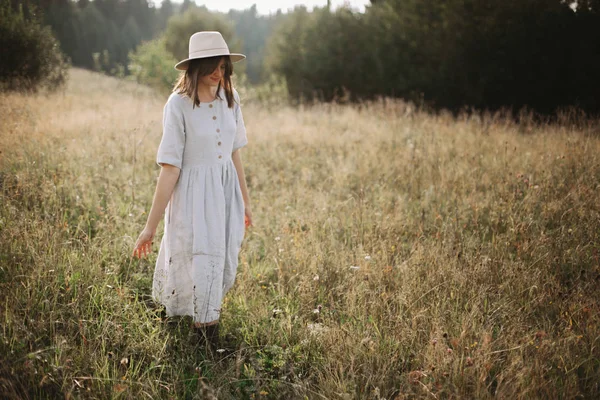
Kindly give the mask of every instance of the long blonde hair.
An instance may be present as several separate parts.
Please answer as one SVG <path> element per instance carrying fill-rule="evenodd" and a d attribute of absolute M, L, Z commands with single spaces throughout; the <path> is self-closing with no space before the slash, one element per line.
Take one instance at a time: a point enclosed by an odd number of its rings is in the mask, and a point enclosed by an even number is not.
<path fill-rule="evenodd" d="M 234 102 L 233 87 L 231 81 L 231 76 L 233 72 L 233 65 L 229 56 L 217 56 L 215 57 L 193 59 L 189 61 L 187 69 L 181 73 L 174 87 L 173 92 L 186 95 L 193 101 L 194 106 L 199 106 L 200 102 L 198 94 L 198 82 L 201 77 L 209 75 L 219 66 L 221 59 L 224 59 L 225 72 L 223 77 L 217 88 L 217 97 L 220 98 L 220 89 L 223 87 L 229 109 L 233 107 Z"/>

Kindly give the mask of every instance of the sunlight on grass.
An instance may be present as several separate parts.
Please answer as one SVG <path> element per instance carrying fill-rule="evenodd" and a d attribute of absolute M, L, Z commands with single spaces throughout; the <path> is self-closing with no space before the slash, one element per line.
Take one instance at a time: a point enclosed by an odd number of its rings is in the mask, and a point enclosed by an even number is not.
<path fill-rule="evenodd" d="M 327 105 L 272 108 L 250 103 L 243 108 L 250 142 L 243 155 L 256 223 L 245 238 L 236 284 L 225 300 L 222 317 L 223 350 L 207 355 L 185 318 L 164 320 L 150 296 L 155 256 L 139 261 L 130 257 L 132 246 L 145 221 L 158 173 L 154 155 L 160 140 L 163 98 L 143 87 L 74 68 L 66 91 L 52 95 L 0 95 L 0 160 L 0 392 L 6 398 L 42 397 L 129 398 L 358 398 L 362 399 L 447 398 L 593 398 L 599 395 L 600 357 L 597 342 L 600 332 L 600 138 L 597 121 L 564 112 L 560 124 L 537 124 L 525 116 L 518 125 L 505 115 L 430 115 L 400 101 L 380 101 L 353 106 Z"/>

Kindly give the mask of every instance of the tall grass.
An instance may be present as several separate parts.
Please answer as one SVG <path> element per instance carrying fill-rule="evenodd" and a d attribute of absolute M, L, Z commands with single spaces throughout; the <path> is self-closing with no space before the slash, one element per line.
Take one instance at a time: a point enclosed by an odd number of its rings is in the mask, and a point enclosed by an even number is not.
<path fill-rule="evenodd" d="M 249 103 L 244 109 L 250 142 L 243 155 L 256 223 L 247 233 L 235 286 L 225 300 L 222 318 L 223 353 L 207 353 L 190 329 L 190 318 L 164 320 L 149 296 L 155 255 L 142 261 L 130 257 L 132 246 L 146 219 L 158 171 L 153 159 L 161 134 L 161 112 L 165 99 L 138 85 L 74 69 L 67 90 L 55 96 L 4 94 L 0 97 L 0 393 L 6 398 L 291 398 L 388 399 L 421 398 L 597 398 L 600 394 L 600 141 L 597 121 L 566 113 L 558 124 L 539 124 L 522 117 L 519 125 L 503 115 L 429 115 L 402 102 L 384 101 L 354 106 L 324 105 L 272 108 Z"/>

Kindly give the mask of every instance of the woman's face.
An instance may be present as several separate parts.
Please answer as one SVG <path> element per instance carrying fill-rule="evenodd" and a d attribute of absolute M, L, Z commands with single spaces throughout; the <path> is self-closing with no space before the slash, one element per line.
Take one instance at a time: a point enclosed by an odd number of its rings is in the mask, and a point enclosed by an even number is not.
<path fill-rule="evenodd" d="M 225 74 L 225 63 L 224 59 L 221 59 L 216 69 L 211 73 L 205 76 L 201 77 L 201 81 L 204 85 L 212 87 L 216 87 L 221 81 Z"/>

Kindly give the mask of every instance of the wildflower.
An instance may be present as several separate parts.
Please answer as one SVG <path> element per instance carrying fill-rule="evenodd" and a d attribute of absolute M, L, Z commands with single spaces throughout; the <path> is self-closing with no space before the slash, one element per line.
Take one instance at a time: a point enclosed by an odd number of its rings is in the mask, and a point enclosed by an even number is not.
<path fill-rule="evenodd" d="M 313 278 L 314 281 L 319 281 L 319 275 L 315 275 Z"/>
<path fill-rule="evenodd" d="M 431 342 L 431 343 L 434 347 L 437 343 L 437 339 L 433 339 Z"/>
<path fill-rule="evenodd" d="M 217 349 L 216 351 L 217 353 L 221 353 L 225 352 L 225 349 L 224 349 L 220 348 L 222 349 Z"/>
<path fill-rule="evenodd" d="M 357 270 L 361 267 L 359 266 L 350 266 L 350 269 L 353 270 Z"/>
<path fill-rule="evenodd" d="M 275 241 L 280 241 L 281 239 L 278 235 L 276 238 L 275 236 Z"/>
<path fill-rule="evenodd" d="M 365 258 L 366 261 L 370 261 L 371 260 L 371 256 L 370 255 L 366 255 Z"/>
<path fill-rule="evenodd" d="M 447 354 L 452 354 L 453 350 L 451 348 L 447 348 Z"/>
<path fill-rule="evenodd" d="M 473 365 L 474 363 L 473 359 L 471 357 L 467 357 L 466 360 L 466 364 L 468 367 Z"/>
<path fill-rule="evenodd" d="M 415 371 L 411 371 L 408 375 L 409 383 L 414 384 L 416 384 L 420 382 L 420 379 L 426 376 L 423 372 L 418 370 L 413 370 Z"/>
<path fill-rule="evenodd" d="M 127 389 L 127 385 L 122 384 L 118 383 L 113 386 L 113 390 L 117 393 L 121 393 Z"/>
<path fill-rule="evenodd" d="M 535 338 L 538 339 L 543 339 L 547 335 L 545 331 L 542 330 L 535 333 Z"/>

